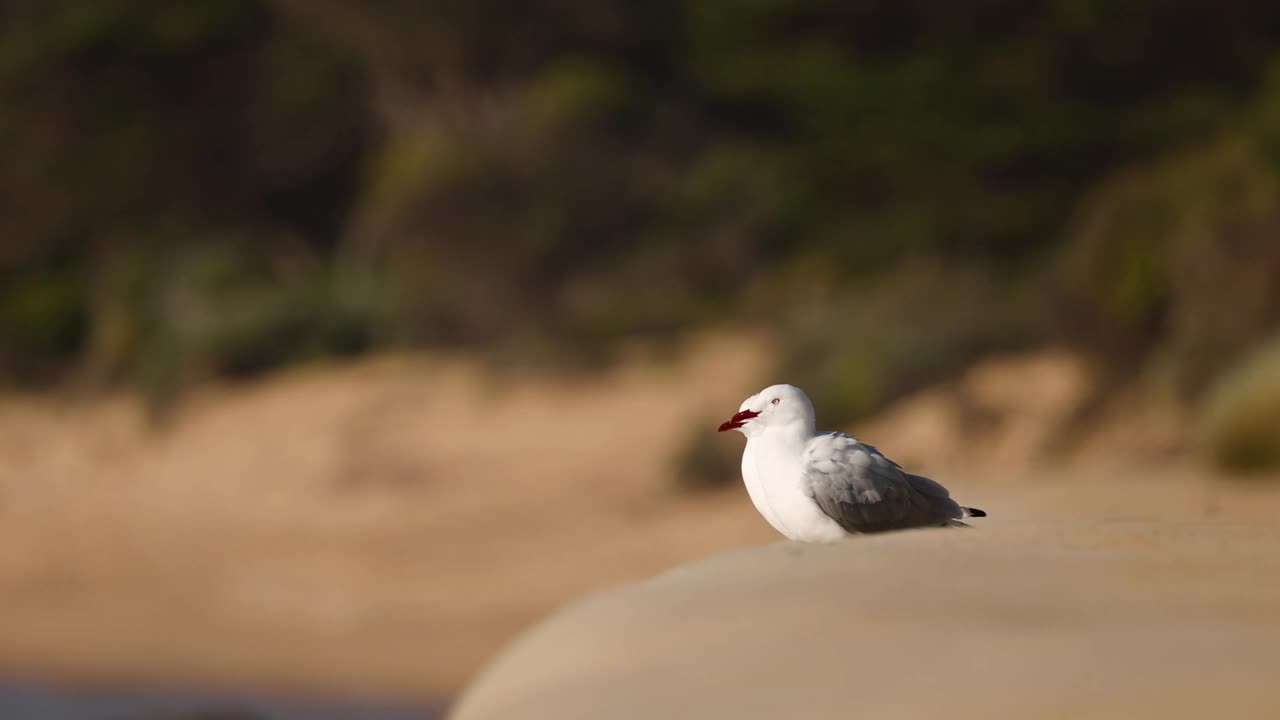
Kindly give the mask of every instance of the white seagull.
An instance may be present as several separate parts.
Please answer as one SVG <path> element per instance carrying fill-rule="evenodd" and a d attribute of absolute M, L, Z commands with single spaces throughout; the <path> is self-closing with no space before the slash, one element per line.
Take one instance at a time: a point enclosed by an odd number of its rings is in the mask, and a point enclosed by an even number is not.
<path fill-rule="evenodd" d="M 908 473 L 874 447 L 840 432 L 815 433 L 815 414 L 810 400 L 801 389 L 787 384 L 773 385 L 746 399 L 731 419 L 720 425 L 719 431 L 737 430 L 747 437 L 741 468 L 747 491 L 758 512 L 778 531 L 792 540 L 807 542 L 833 542 L 852 535 L 918 527 L 947 526 L 968 527 L 961 518 L 986 516 L 985 511 L 959 506 L 943 486 L 928 478 Z"/>

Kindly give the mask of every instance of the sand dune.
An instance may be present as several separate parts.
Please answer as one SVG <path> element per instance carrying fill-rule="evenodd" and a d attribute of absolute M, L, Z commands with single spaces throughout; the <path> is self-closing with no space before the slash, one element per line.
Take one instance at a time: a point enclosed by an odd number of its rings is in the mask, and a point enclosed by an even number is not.
<path fill-rule="evenodd" d="M 106 683 L 167 681 L 252 688 L 331 689 L 415 698 L 451 695 L 525 626 L 584 594 L 724 552 L 777 539 L 738 487 L 698 496 L 672 490 L 671 452 L 704 422 L 713 424 L 768 378 L 767 346 L 759 337 L 737 334 L 706 337 L 669 364 L 638 361 L 594 378 L 565 379 L 530 373 L 493 378 L 462 358 L 374 358 L 348 365 L 293 371 L 253 383 L 203 388 L 170 429 L 149 431 L 134 400 L 120 397 L 65 404 L 43 397 L 10 396 L 0 406 L 0 674 L 40 675 Z M 1209 535 L 1236 522 L 1274 522 L 1280 496 L 1264 487 L 1217 482 L 1183 460 L 1115 452 L 1115 443 L 1076 462 L 1049 464 L 1036 455 L 1053 419 L 1069 411 L 1077 370 L 1060 356 L 1048 355 L 990 366 L 963 382 L 964 407 L 977 406 L 989 420 L 976 424 L 946 400 L 958 391 L 944 388 L 911 398 L 864 429 L 873 441 L 916 469 L 936 474 L 959 495 L 991 513 L 978 544 L 1012 526 L 1033 534 L 1037 522 L 1095 523 L 1128 520 L 1198 524 Z M 1036 565 L 1034 555 L 1002 561 Z"/>
<path fill-rule="evenodd" d="M 701 418 L 716 418 L 765 369 L 759 340 L 739 335 L 706 338 L 669 365 L 638 362 L 594 378 L 562 379 L 536 374 L 489 377 L 463 358 L 375 358 L 350 365 L 295 371 L 251 384 L 209 387 L 198 393 L 171 429 L 149 432 L 135 401 L 119 397 L 65 405 L 43 397 L 7 397 L 0 409 L 0 673 L 35 673 L 102 682 L 163 680 L 252 687 L 325 688 L 430 697 L 450 694 L 519 629 L 582 592 L 663 570 L 681 562 L 770 537 L 750 507 L 727 495 L 688 499 L 671 490 L 671 450 Z"/>

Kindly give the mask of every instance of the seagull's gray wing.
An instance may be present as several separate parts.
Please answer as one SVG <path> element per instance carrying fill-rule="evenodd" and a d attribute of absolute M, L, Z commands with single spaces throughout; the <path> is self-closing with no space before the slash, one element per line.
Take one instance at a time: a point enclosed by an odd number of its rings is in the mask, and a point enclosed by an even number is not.
<path fill-rule="evenodd" d="M 848 531 L 854 533 L 870 533 L 915 527 L 950 525 L 966 515 L 943 486 L 925 477 L 905 473 L 899 465 L 884 456 L 873 446 L 858 442 L 852 437 L 838 432 L 818 436 L 811 440 L 802 459 L 802 467 L 809 494 L 823 511 Z"/>

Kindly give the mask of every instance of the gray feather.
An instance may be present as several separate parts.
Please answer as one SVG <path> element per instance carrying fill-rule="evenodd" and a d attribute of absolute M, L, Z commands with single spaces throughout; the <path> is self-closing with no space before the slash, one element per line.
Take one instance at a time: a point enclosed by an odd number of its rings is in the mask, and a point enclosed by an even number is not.
<path fill-rule="evenodd" d="M 952 499 L 945 487 L 925 477 L 904 473 L 900 466 L 880 453 L 876 448 L 841 433 L 831 433 L 813 437 L 801 461 L 809 494 L 823 511 L 849 532 L 870 533 L 924 526 L 946 526 L 965 516 L 963 509 Z"/>

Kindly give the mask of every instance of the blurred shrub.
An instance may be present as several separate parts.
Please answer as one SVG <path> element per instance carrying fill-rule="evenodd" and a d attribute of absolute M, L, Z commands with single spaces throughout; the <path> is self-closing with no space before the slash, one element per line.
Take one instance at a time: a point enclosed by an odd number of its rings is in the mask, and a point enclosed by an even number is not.
<path fill-rule="evenodd" d="M 1247 357 L 1215 384 L 1207 399 L 1203 412 L 1203 442 L 1210 460 L 1219 467 L 1232 471 L 1280 470 L 1280 340 L 1274 340 L 1261 350 Z"/>
<path fill-rule="evenodd" d="M 1196 397 L 1217 374 L 1280 325 L 1280 187 L 1280 112 L 1280 76 L 1278 72 L 1237 128 L 1220 139 L 1116 176 L 1093 194 L 1064 249 L 1056 276 L 1065 292 L 1069 331 L 1077 341 L 1098 348 L 1126 366 L 1155 354 L 1169 368 L 1183 397 Z"/>
<path fill-rule="evenodd" d="M 753 211 L 725 198 L 741 199 L 740 188 L 707 187 L 705 174 L 694 171 L 685 182 L 643 137 L 624 143 L 626 132 L 610 128 L 635 108 L 619 99 L 631 97 L 619 77 L 605 66 L 577 61 L 553 64 L 533 79 L 526 91 L 490 97 L 487 109 L 471 108 L 462 100 L 457 118 L 432 116 L 400 131 L 372 165 L 350 234 L 352 256 L 379 270 L 395 294 L 400 342 L 483 347 L 495 360 L 591 367 L 607 361 L 618 339 L 661 336 L 724 315 L 717 305 L 757 262 L 749 232 Z M 689 237 L 698 229 L 707 232 L 699 243 Z M 670 202 L 669 217 L 658 209 Z"/>
<path fill-rule="evenodd" d="M 23 273 L 0 274 L 0 369 L 9 371 L 17 382 L 34 383 L 47 383 L 57 378 L 66 368 L 68 360 L 82 351 L 89 324 L 89 302 L 85 296 L 86 284 L 72 257 L 55 254 L 32 262 Z"/>
<path fill-rule="evenodd" d="M 740 471 L 743 446 L 742 439 L 735 434 L 731 436 L 717 432 L 718 420 L 708 418 L 698 422 L 689 429 L 686 441 L 680 446 L 673 459 L 673 472 L 676 489 L 697 492 L 719 489 L 740 482 Z"/>
<path fill-rule="evenodd" d="M 300 245 L 319 253 L 333 244 L 350 200 L 349 180 L 366 143 L 374 114 L 361 95 L 366 91 L 350 59 L 307 32 L 307 26 L 281 22 L 264 3 L 251 0 L 195 0 L 117 4 L 68 0 L 6 3 L 0 17 L 0 144 L 7 160 L 0 167 L 0 372 L 19 383 L 92 367 L 109 379 L 165 376 L 196 356 L 158 349 L 178 347 L 160 310 L 163 285 L 176 283 L 185 248 L 226 243 L 237 259 L 253 258 L 255 240 L 265 255 L 278 255 Z M 224 238 L 226 228 L 253 228 L 254 240 Z M 281 290 L 307 295 L 307 288 Z M 254 270 L 224 268 L 228 274 Z"/>
<path fill-rule="evenodd" d="M 91 306 L 95 316 L 84 368 L 97 382 L 132 382 L 143 390 L 154 411 L 165 411 L 189 382 L 216 375 L 244 376 L 301 361 L 362 351 L 373 342 L 381 311 L 377 290 L 336 273 L 304 245 L 278 244 L 270 254 L 255 249 L 263 235 L 248 231 L 183 235 L 186 242 L 167 244 L 161 239 L 174 230 L 158 230 L 149 252 L 117 253 L 100 270 L 99 300 Z"/>
<path fill-rule="evenodd" d="M 840 427 L 867 415 L 911 390 L 960 371 L 983 353 L 1019 348 L 1039 337 L 1034 324 L 1041 318 L 1032 287 L 1021 287 L 980 267 L 949 266 L 921 261 L 882 277 L 814 299 L 796 309 L 783 320 L 781 375 L 786 381 L 804 387 L 815 400 L 815 409 L 825 427 Z"/>
<path fill-rule="evenodd" d="M 162 406 L 185 382 L 214 373 L 239 374 L 382 344 L 470 347 L 500 362 L 600 366 L 623 338 L 662 338 L 703 323 L 769 321 L 788 334 L 787 373 L 835 399 L 826 416 L 845 422 L 983 352 L 1044 332 L 1034 317 L 1054 274 L 1083 344 L 1135 346 L 1116 355 L 1147 358 L 1157 348 L 1177 354 L 1190 386 L 1202 383 L 1269 322 L 1275 284 L 1266 285 L 1280 93 L 1261 82 L 1280 42 L 1280 7 L 1248 0 L 1029 4 L 998 0 L 939 8 L 932 1 L 664 0 L 647 4 L 572 0 L 346 3 L 335 0 L 141 0 L 129 3 L 18 0 L 0 10 L 0 372 L 19 383 L 86 371 L 105 382 L 136 381 Z M 1062 228 L 1087 193 L 1090 207 L 1061 254 Z M 1225 130 L 1227 141 L 1183 156 L 1182 149 Z M 1238 307 L 1211 290 L 1223 282 L 1241 290 Z M 922 257 L 939 264 L 934 276 L 914 269 Z M 1121 167 L 1140 168 L 1092 191 Z"/>

